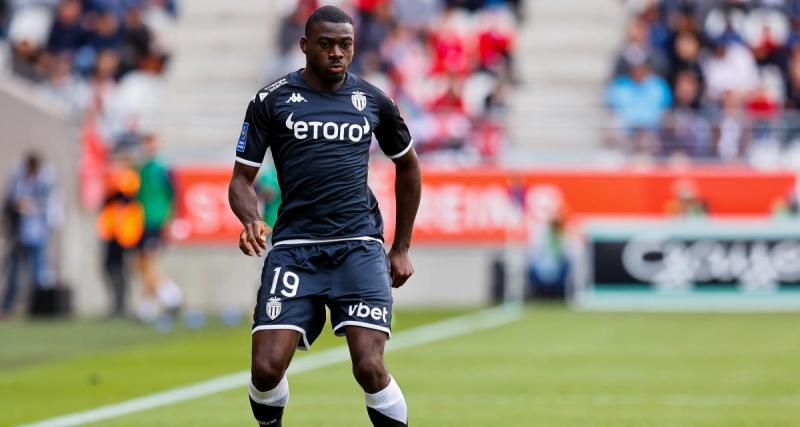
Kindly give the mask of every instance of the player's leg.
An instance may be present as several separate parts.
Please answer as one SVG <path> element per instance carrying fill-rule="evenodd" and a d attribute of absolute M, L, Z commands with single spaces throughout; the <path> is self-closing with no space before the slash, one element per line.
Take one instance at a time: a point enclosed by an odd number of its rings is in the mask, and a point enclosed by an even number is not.
<path fill-rule="evenodd" d="M 351 356 L 353 372 L 356 380 L 365 392 L 365 398 L 368 415 L 374 427 L 408 426 L 407 406 L 402 391 L 386 369 L 383 360 L 384 348 L 387 338 L 386 332 L 357 326 L 347 326 L 345 332 Z"/>
<path fill-rule="evenodd" d="M 301 338 L 301 334 L 297 330 L 259 330 L 252 334 L 252 342 L 251 380 L 249 386 L 249 398 L 254 417 L 261 426 L 281 426 L 282 415 L 289 398 L 289 388 L 285 373 Z"/>
<path fill-rule="evenodd" d="M 254 415 L 262 426 L 280 426 L 283 409 L 288 401 L 289 389 L 285 374 L 296 348 L 307 350 L 319 335 L 324 325 L 326 317 L 324 301 L 319 295 L 325 289 L 326 273 L 313 269 L 315 249 L 307 247 L 278 247 L 269 252 L 262 273 L 254 316 L 250 400 Z"/>
<path fill-rule="evenodd" d="M 336 335 L 346 335 L 351 355 L 354 376 L 364 390 L 368 412 L 374 426 L 407 426 L 407 410 L 405 400 L 399 386 L 384 368 L 383 358 L 384 346 L 391 333 L 392 300 L 388 258 L 381 243 L 372 242 L 346 242 L 336 251 L 337 267 L 334 278 L 334 298 L 330 303 L 332 324 Z"/>

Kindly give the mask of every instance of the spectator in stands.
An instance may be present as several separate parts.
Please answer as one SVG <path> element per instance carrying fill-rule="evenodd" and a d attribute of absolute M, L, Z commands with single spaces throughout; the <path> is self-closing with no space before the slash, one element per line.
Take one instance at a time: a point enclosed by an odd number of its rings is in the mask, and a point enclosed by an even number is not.
<path fill-rule="evenodd" d="M 86 41 L 88 34 L 82 23 L 82 6 L 80 0 L 64 0 L 58 7 L 55 19 L 50 30 L 47 46 L 48 52 L 52 54 L 73 53 Z"/>
<path fill-rule="evenodd" d="M 701 48 L 700 40 L 696 34 L 689 32 L 681 32 L 676 35 L 674 41 L 672 54 L 674 59 L 670 70 L 669 81 L 674 88 L 677 82 L 677 76 L 682 73 L 688 71 L 694 74 L 697 78 L 700 85 L 697 92 L 697 101 L 699 101 L 704 90 L 703 76 L 703 72 L 700 60 Z"/>
<path fill-rule="evenodd" d="M 513 67 L 512 61 L 515 38 L 512 16 L 499 7 L 494 7 L 480 13 L 481 22 L 478 36 L 478 62 L 480 69 L 509 75 Z"/>
<path fill-rule="evenodd" d="M 665 112 L 671 104 L 671 95 L 669 86 L 661 77 L 653 73 L 645 59 L 629 64 L 629 72 L 614 79 L 609 86 L 606 93 L 606 101 L 620 126 L 623 133 L 622 138 L 629 150 L 639 153 L 655 154 L 651 142 L 654 139 Z"/>
<path fill-rule="evenodd" d="M 433 56 L 431 75 L 448 75 L 465 76 L 473 71 L 475 64 L 475 59 L 471 56 L 468 29 L 468 16 L 459 8 L 449 7 L 434 25 L 435 30 L 430 32 L 430 43 Z"/>
<path fill-rule="evenodd" d="M 42 50 L 30 40 L 22 40 L 13 42 L 12 46 L 11 63 L 12 70 L 16 75 L 38 83 L 43 80 L 46 75 L 46 60 Z"/>
<path fill-rule="evenodd" d="M 53 198 L 54 184 L 51 174 L 43 168 L 41 159 L 38 153 L 32 152 L 27 155 L 24 165 L 12 177 L 8 192 L 5 196 L 3 214 L 7 227 L 10 251 L 7 256 L 8 275 L 0 309 L 0 318 L 10 313 L 13 308 L 19 288 L 20 273 L 23 262 L 27 262 L 30 269 L 30 277 L 36 287 L 42 288 L 52 286 L 52 273 L 47 257 L 47 249 L 53 227 L 54 209 Z"/>
<path fill-rule="evenodd" d="M 749 143 L 751 139 L 750 126 L 741 106 L 739 97 L 732 91 L 728 91 L 723 94 L 721 102 L 721 111 L 716 117 L 713 125 L 714 131 L 714 144 L 716 148 L 716 155 L 724 161 L 731 161 L 740 159 Z"/>
<path fill-rule="evenodd" d="M 95 52 L 100 52 L 106 50 L 115 50 L 121 47 L 123 39 L 123 31 L 120 24 L 120 19 L 118 15 L 112 11 L 105 11 L 96 17 L 91 32 L 87 41 L 87 45 Z"/>
<path fill-rule="evenodd" d="M 666 60 L 666 55 L 672 42 L 672 33 L 668 26 L 665 18 L 662 14 L 660 5 L 655 1 L 650 1 L 644 7 L 639 15 L 644 24 L 647 28 L 647 39 L 649 44 L 653 50 L 653 53 Z"/>
<path fill-rule="evenodd" d="M 299 0 L 295 8 L 292 13 L 283 18 L 279 27 L 278 46 L 281 56 L 285 56 L 296 49 L 298 41 L 304 34 L 306 21 L 308 17 L 318 6 L 317 0 Z"/>
<path fill-rule="evenodd" d="M 301 51 L 297 47 L 298 40 L 304 35 L 306 22 L 311 13 L 319 6 L 317 0 L 299 0 L 291 13 L 283 18 L 279 26 L 278 33 L 278 48 L 281 57 L 279 61 L 269 61 L 267 66 L 270 76 L 274 76 L 283 75 L 302 67 L 305 61 Z"/>
<path fill-rule="evenodd" d="M 79 78 L 72 73 L 71 63 L 71 57 L 66 51 L 59 54 L 51 56 L 49 66 L 49 74 L 44 86 L 46 92 L 75 111 L 82 111 L 85 106 L 87 95 L 87 87 Z"/>
<path fill-rule="evenodd" d="M 107 110 L 113 98 L 116 88 L 116 80 L 119 68 L 119 57 L 115 51 L 108 50 L 100 53 L 94 66 L 93 72 L 88 82 L 88 86 L 85 105 L 98 115 L 98 118 L 102 121 L 101 126 L 107 137 L 111 127 L 110 120 Z"/>
<path fill-rule="evenodd" d="M 695 71 L 687 69 L 682 71 L 675 77 L 674 104 L 673 109 L 665 114 L 660 134 L 661 144 L 661 154 L 667 157 L 682 156 L 688 156 L 696 158 L 712 158 L 714 153 L 711 143 L 711 126 L 699 111 L 701 87 L 699 75 Z"/>
<path fill-rule="evenodd" d="M 659 72 L 664 72 L 669 68 L 667 60 L 661 50 L 655 50 L 650 43 L 649 36 L 649 29 L 645 20 L 641 18 L 637 18 L 628 24 L 625 42 L 617 58 L 614 73 L 614 77 L 630 73 L 631 64 L 642 62 L 643 58 L 648 58 L 652 65 L 652 68 Z"/>
<path fill-rule="evenodd" d="M 126 10 L 125 18 L 122 30 L 122 45 L 120 53 L 122 74 L 135 70 L 143 59 L 152 51 L 152 35 L 150 30 L 145 24 L 143 18 L 144 11 L 140 7 L 132 6 Z"/>
<path fill-rule="evenodd" d="M 390 32 L 393 25 L 391 2 L 387 0 L 358 0 L 355 2 L 358 12 L 358 20 L 357 25 L 359 29 L 356 33 L 356 45 L 359 46 L 359 53 L 354 63 L 357 72 L 364 73 L 365 68 L 365 64 L 377 64 L 380 47 Z"/>
<path fill-rule="evenodd" d="M 703 64 L 703 73 L 706 79 L 707 95 L 712 101 L 720 102 L 725 92 L 732 92 L 739 97 L 747 95 L 758 87 L 759 81 L 758 70 L 754 58 L 748 49 L 739 43 L 718 39 L 712 43 L 712 54 Z"/>

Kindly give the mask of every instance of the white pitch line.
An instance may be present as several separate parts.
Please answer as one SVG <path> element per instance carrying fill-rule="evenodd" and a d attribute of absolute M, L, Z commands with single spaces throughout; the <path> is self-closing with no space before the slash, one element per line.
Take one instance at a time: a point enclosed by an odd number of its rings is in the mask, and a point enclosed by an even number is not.
<path fill-rule="evenodd" d="M 160 392 L 142 397 L 81 412 L 56 417 L 18 427 L 66 427 L 82 425 L 122 416 L 202 397 L 245 386 L 249 379 L 249 370 L 221 376 L 205 381 Z M 510 305 L 485 310 L 421 326 L 394 334 L 387 346 L 388 351 L 404 349 L 496 327 L 516 321 L 523 315 L 519 306 Z M 345 345 L 295 359 L 287 372 L 291 375 L 309 371 L 350 360 L 349 351 Z"/>

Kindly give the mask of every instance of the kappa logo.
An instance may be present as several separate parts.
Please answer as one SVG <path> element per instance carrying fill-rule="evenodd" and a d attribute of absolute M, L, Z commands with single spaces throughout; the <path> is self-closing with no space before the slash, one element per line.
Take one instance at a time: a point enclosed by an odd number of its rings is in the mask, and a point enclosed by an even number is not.
<path fill-rule="evenodd" d="M 386 307 L 376 307 L 372 308 L 365 304 L 360 301 L 358 305 L 352 304 L 348 306 L 348 312 L 349 316 L 355 316 L 359 318 L 366 318 L 370 317 L 375 320 L 378 321 L 382 320 L 385 323 L 387 323 L 388 310 Z"/>
<path fill-rule="evenodd" d="M 287 99 L 286 103 L 292 103 L 307 102 L 307 100 L 299 93 L 292 93 L 292 95 Z"/>
<path fill-rule="evenodd" d="M 363 111 L 366 107 L 367 103 L 367 99 L 364 92 L 358 91 L 354 91 L 351 96 L 351 100 L 354 107 L 360 111 Z"/>
<path fill-rule="evenodd" d="M 280 314 L 282 310 L 282 303 L 280 298 L 276 297 L 270 297 L 266 307 L 268 317 L 273 320 L 277 318 Z"/>
<path fill-rule="evenodd" d="M 299 140 L 304 140 L 309 138 L 316 139 L 322 138 L 332 141 L 344 141 L 348 139 L 353 142 L 360 142 L 362 138 L 370 132 L 371 127 L 366 117 L 364 117 L 364 125 L 360 125 L 356 124 L 314 121 L 293 121 L 293 112 L 287 118 L 285 122 L 285 126 L 294 133 L 294 137 Z"/>

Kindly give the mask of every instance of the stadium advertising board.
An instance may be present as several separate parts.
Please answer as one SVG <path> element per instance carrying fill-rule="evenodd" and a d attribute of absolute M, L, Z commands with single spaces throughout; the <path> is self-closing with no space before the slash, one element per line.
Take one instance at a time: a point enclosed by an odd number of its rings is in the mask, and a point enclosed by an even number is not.
<path fill-rule="evenodd" d="M 529 225 L 558 209 L 570 216 L 595 215 L 663 215 L 677 180 L 691 180 L 715 214 L 729 215 L 733 214 L 766 215 L 774 201 L 784 196 L 794 185 L 795 177 L 787 173 L 756 173 L 752 171 L 726 168 L 694 170 L 690 172 L 650 171 L 601 172 L 568 170 L 550 171 L 510 171 L 492 168 L 448 170 L 425 168 L 423 174 L 423 189 L 422 200 L 414 231 L 414 244 L 468 244 L 501 245 L 509 241 L 523 242 Z M 227 186 L 231 169 L 208 167 L 180 167 L 175 170 L 178 198 L 176 217 L 171 232 L 173 240 L 190 243 L 224 243 L 235 241 L 241 228 L 227 204 Z M 383 212 L 387 235 L 391 239 L 394 223 L 393 168 L 389 165 L 379 164 L 370 169 L 370 186 L 378 199 Z"/>
<path fill-rule="evenodd" d="M 587 220 L 582 226 L 586 249 L 583 266 L 574 300 L 585 307 L 622 308 L 751 308 L 755 309 L 800 307 L 800 221 L 757 219 L 624 220 Z"/>

